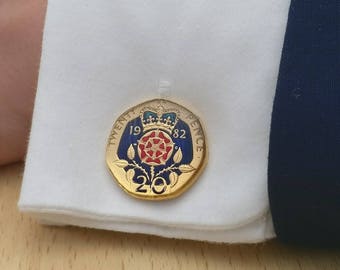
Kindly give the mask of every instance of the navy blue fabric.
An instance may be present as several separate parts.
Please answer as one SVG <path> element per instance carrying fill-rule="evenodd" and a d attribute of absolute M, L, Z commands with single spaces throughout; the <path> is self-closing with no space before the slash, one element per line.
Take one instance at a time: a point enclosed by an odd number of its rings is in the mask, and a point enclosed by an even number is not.
<path fill-rule="evenodd" d="M 269 199 L 276 233 L 279 239 L 286 242 L 319 245 L 340 245 L 340 71 L 339 67 L 340 59 L 340 0 L 292 0 L 290 8 L 272 117 L 269 157 L 268 180 Z"/>

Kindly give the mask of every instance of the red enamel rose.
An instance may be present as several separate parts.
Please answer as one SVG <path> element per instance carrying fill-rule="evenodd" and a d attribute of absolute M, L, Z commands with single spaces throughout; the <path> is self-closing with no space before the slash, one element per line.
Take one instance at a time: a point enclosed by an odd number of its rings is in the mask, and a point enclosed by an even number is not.
<path fill-rule="evenodd" d="M 173 151 L 174 146 L 173 142 L 171 138 L 167 133 L 160 130 L 154 130 L 148 132 L 139 140 L 138 145 L 138 153 L 140 158 L 142 162 L 152 166 L 164 165 L 170 157 Z"/>

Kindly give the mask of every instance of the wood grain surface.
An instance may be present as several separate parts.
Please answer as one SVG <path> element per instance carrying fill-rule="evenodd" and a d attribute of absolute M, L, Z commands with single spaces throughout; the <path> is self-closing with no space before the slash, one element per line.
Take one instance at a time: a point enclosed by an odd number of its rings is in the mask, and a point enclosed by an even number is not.
<path fill-rule="evenodd" d="M 51 227 L 39 225 L 32 217 L 20 214 L 17 208 L 17 202 L 20 190 L 23 168 L 23 164 L 16 164 L 0 168 L 0 270 L 23 269 L 55 269 L 92 269 L 182 269 L 186 270 L 195 269 L 306 269 L 340 269 L 340 250 L 313 249 L 285 246 L 273 241 L 264 244 L 252 245 L 241 245 L 213 244 L 201 242 L 167 239 L 157 237 L 72 227 Z"/>

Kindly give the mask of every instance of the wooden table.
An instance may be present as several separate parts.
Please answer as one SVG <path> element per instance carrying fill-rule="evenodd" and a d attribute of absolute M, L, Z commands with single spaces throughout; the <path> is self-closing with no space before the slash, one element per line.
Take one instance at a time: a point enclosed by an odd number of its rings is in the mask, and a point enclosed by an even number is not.
<path fill-rule="evenodd" d="M 21 163 L 0 168 L 0 269 L 6 270 L 19 269 L 52 269 L 56 270 L 63 269 L 97 269 L 182 269 L 186 270 L 195 269 L 306 269 L 340 269 L 340 250 L 320 250 L 285 246 L 273 241 L 264 244 L 252 245 L 241 245 L 213 244 L 201 242 L 167 239 L 157 237 L 72 227 L 49 227 L 40 225 L 31 217 L 18 213 L 17 202 L 20 190 L 23 167 Z"/>

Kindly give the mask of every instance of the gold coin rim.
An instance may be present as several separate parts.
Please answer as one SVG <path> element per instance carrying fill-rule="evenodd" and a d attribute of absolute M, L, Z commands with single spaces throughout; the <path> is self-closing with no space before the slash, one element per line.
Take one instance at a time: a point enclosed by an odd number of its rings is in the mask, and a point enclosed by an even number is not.
<path fill-rule="evenodd" d="M 136 105 L 131 107 L 118 116 L 111 129 L 106 148 L 106 164 L 112 176 L 119 185 L 126 193 L 135 198 L 150 201 L 157 201 L 173 199 L 186 192 L 197 180 L 204 170 L 207 165 L 208 153 L 207 139 L 205 129 L 200 118 L 189 109 L 178 103 L 168 99 L 160 98 L 156 98 L 154 99 L 145 101 Z M 203 143 L 203 153 L 198 163 L 199 165 L 191 176 L 186 179 L 184 184 L 183 184 L 178 188 L 170 193 L 155 195 L 147 195 L 130 190 L 121 182 L 127 180 L 122 177 L 120 172 L 124 169 L 118 167 L 113 163 L 115 155 L 118 159 L 117 153 L 122 135 L 127 125 L 133 118 L 128 119 L 121 128 L 121 132 L 116 133 L 117 141 L 116 146 L 113 146 L 110 139 L 119 120 L 130 112 L 134 111 L 138 108 L 141 108 L 149 106 L 155 102 L 164 104 L 168 103 L 180 110 L 180 112 L 185 111 L 194 117 L 195 121 L 198 121 L 200 129 L 202 133 Z M 193 127 L 181 117 L 179 118 L 189 126 L 193 142 L 194 141 L 193 132 Z M 135 114 L 135 119 L 140 114 Z M 195 150 L 194 151 L 194 158 L 195 156 Z"/>

